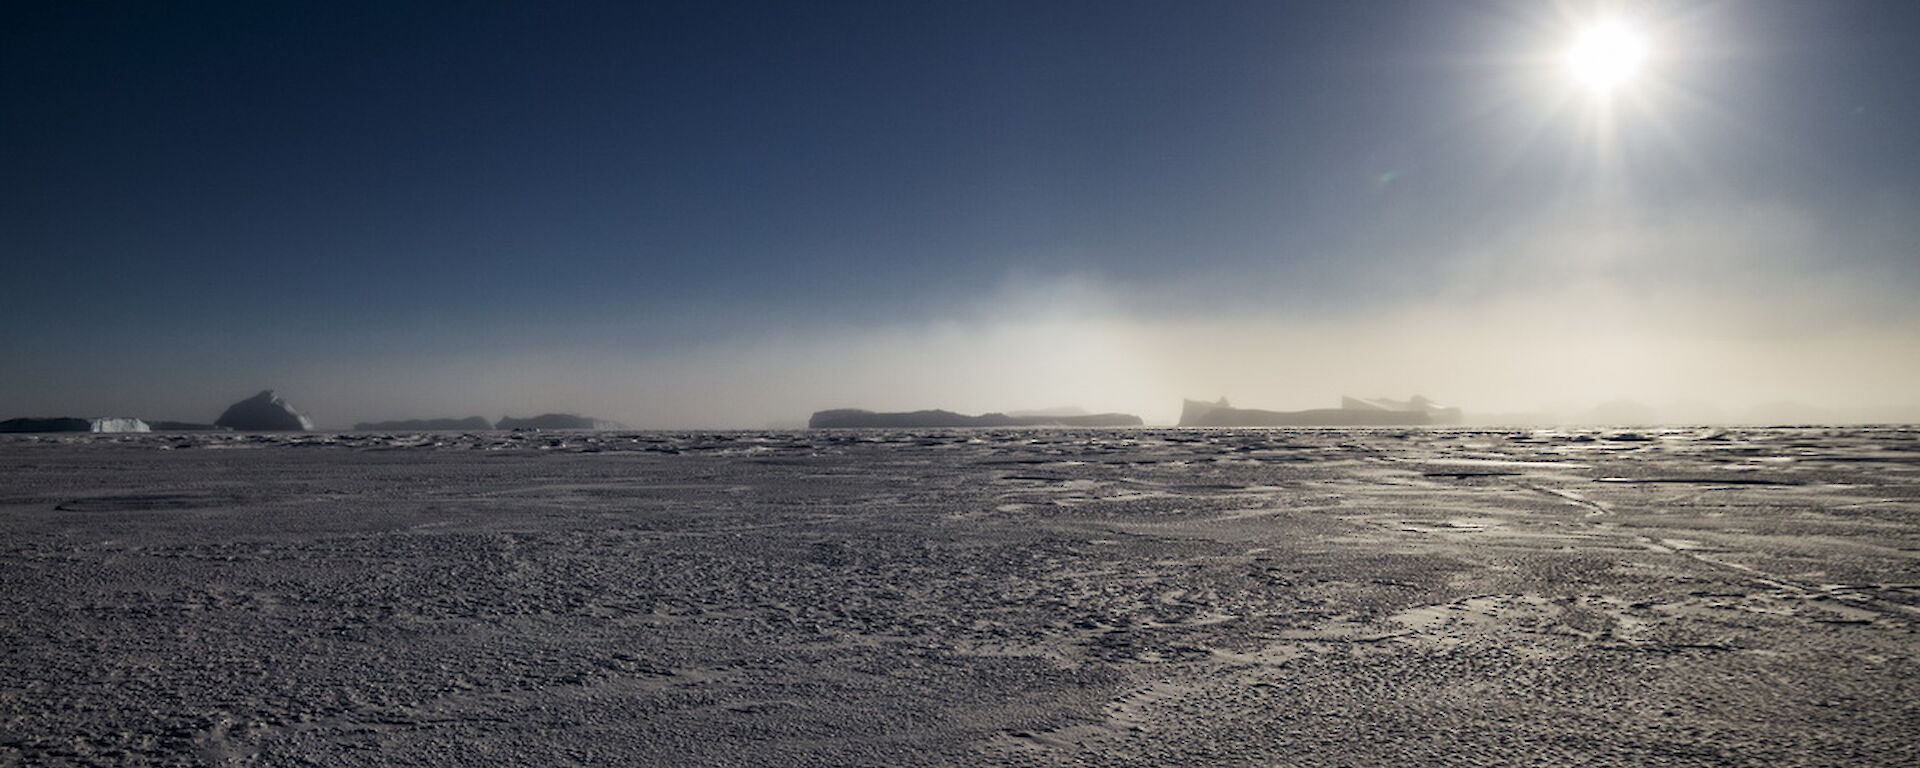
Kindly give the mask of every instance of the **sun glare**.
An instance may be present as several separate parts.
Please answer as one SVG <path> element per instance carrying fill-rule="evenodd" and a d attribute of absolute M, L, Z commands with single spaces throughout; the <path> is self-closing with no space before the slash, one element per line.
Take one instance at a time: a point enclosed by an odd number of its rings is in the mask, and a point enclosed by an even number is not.
<path fill-rule="evenodd" d="M 1568 64 L 1574 78 L 1599 94 L 1610 93 L 1631 81 L 1639 72 L 1647 57 L 1647 45 L 1643 36 L 1628 26 L 1617 22 L 1608 22 L 1590 26 L 1579 35 L 1568 55 Z"/>

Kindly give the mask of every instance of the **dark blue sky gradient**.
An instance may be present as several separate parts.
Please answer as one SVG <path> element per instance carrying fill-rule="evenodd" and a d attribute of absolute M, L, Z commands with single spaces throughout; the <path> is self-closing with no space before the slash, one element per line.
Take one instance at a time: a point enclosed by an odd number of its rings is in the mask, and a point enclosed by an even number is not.
<path fill-rule="evenodd" d="M 139 347 L 160 358 L 194 359 L 187 346 L 217 342 L 238 358 L 272 360 L 277 338 L 311 349 L 537 344 L 549 332 L 651 350 L 752 333 L 755 326 L 863 324 L 937 315 L 1016 276 L 1087 274 L 1129 285 L 1212 279 L 1227 301 L 1343 306 L 1398 302 L 1504 223 L 1588 194 L 1576 109 L 1549 115 L 1533 54 L 1557 52 L 1567 33 L 1545 2 L 1098 2 L 985 3 L 135 3 L 52 3 L 14 11 L 0 33 L 0 275 L 11 288 L 0 314 L 11 349 L 57 361 L 61 347 Z M 1920 14 L 1910 2 L 1642 3 L 1691 49 L 1667 52 L 1672 134 L 1622 129 L 1618 141 L 1636 213 L 1651 215 L 1701 199 L 1755 199 L 1802 208 L 1841 227 L 1858 211 L 1919 199 Z M 1839 255 L 1911 280 L 1915 256 L 1892 241 L 1885 252 Z M 17 373 L 3 383 L 10 392 L 32 391 L 38 381 Z"/>

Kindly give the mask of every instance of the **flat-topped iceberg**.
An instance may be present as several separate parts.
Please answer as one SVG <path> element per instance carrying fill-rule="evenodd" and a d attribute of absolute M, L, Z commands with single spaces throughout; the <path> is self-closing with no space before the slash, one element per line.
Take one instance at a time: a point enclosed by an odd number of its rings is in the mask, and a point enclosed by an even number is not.
<path fill-rule="evenodd" d="M 148 424 L 138 418 L 116 417 L 83 418 L 79 417 L 48 417 L 34 418 L 28 417 L 0 421 L 0 432 L 17 433 L 48 432 L 77 432 L 110 433 L 151 432 Z"/>

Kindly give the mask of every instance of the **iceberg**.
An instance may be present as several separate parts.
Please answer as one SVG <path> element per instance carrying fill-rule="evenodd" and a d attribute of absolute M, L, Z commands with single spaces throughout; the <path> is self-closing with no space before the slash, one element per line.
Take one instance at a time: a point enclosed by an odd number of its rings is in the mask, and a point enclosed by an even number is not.
<path fill-rule="evenodd" d="M 484 431 L 494 429 L 493 423 L 482 417 L 475 416 L 461 419 L 453 418 L 445 418 L 398 420 L 356 423 L 352 428 L 356 431 L 381 431 L 402 432 L 425 431 Z"/>
<path fill-rule="evenodd" d="M 1055 414 L 1011 415 L 997 412 L 974 416 L 943 410 L 924 410 L 908 412 L 876 412 L 859 409 L 831 409 L 813 413 L 807 426 L 812 429 L 841 428 L 926 428 L 1050 426 L 1073 427 L 1114 427 L 1139 426 L 1143 423 L 1139 416 L 1117 413 L 1067 415 Z"/>
<path fill-rule="evenodd" d="M 616 430 L 631 429 L 626 425 L 616 421 L 604 420 L 571 414 L 548 413 L 526 418 L 504 417 L 497 423 L 497 428 L 503 430 Z"/>
<path fill-rule="evenodd" d="M 11 433 L 58 432 L 124 433 L 152 431 L 148 424 L 138 418 L 116 417 L 82 418 L 78 417 L 42 417 L 38 418 L 17 418 L 0 421 L 0 432 Z"/>
<path fill-rule="evenodd" d="M 1425 403 L 1424 398 L 1417 397 L 1404 403 L 1392 401 L 1365 401 L 1343 397 L 1343 407 L 1294 411 L 1275 411 L 1255 409 L 1235 408 L 1224 397 L 1215 403 L 1185 399 L 1178 426 L 1189 427 L 1369 426 L 1421 426 L 1439 423 L 1458 423 L 1459 409 L 1442 409 L 1436 411 L 1425 408 L 1387 406 L 1410 406 L 1415 401 Z"/>
<path fill-rule="evenodd" d="M 314 428 L 313 421 L 270 390 L 264 390 L 256 395 L 232 405 L 215 421 L 215 425 L 241 431 L 308 431 Z"/>

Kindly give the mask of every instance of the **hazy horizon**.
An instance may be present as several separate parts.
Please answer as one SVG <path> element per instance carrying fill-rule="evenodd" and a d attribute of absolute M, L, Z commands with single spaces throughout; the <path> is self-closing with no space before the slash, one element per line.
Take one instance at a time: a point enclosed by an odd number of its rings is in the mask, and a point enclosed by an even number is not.
<path fill-rule="evenodd" d="M 1216 3 L 1175 10 L 1149 3 L 635 9 L 611 3 L 542 14 L 509 6 L 41 7 L 0 33 L 0 159 L 9 300 L 0 305 L 0 416 L 111 416 L 210 422 L 229 403 L 271 387 L 327 428 L 390 419 L 576 412 L 647 428 L 761 428 L 832 407 L 979 412 L 1073 406 L 1172 423 L 1183 397 L 1276 409 L 1333 407 L 1341 396 L 1425 396 L 1480 414 L 1580 414 L 1610 400 L 1641 401 L 1670 421 L 1738 421 L 1755 408 L 1796 402 L 1843 420 L 1920 421 L 1920 311 L 1910 299 L 1920 287 L 1920 96 L 1912 89 L 1914 8 L 1900 3 Z M 1641 80 L 1601 98 L 1568 83 L 1562 49 L 1594 14 L 1623 14 L 1646 29 L 1652 51 Z"/>

